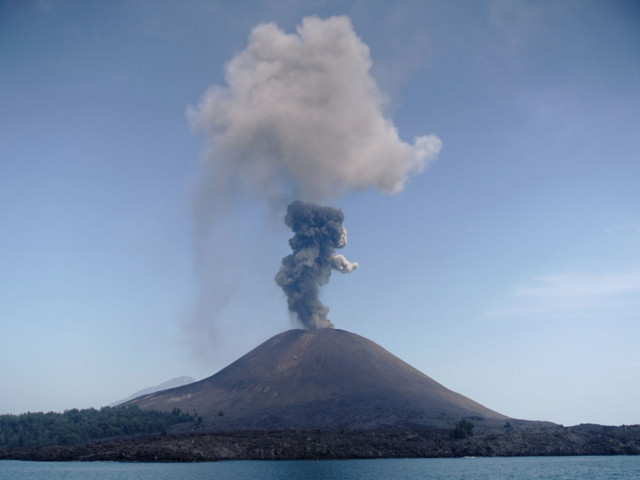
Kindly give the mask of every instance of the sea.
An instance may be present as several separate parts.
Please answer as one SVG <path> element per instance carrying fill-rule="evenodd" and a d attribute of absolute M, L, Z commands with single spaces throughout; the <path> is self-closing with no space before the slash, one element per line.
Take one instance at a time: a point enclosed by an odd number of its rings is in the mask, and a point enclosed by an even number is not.
<path fill-rule="evenodd" d="M 298 461 L 230 461 L 186 464 L 152 463 L 82 462 L 44 462 L 0 461 L 0 480 L 222 480 L 231 479 L 235 480 L 254 479 L 258 480 L 382 479 L 386 480 L 427 479 L 493 480 L 498 479 L 530 480 L 551 479 L 573 480 L 598 479 L 640 479 L 640 456 L 587 456 L 583 457 L 528 457 L 494 458 L 348 460 Z"/>

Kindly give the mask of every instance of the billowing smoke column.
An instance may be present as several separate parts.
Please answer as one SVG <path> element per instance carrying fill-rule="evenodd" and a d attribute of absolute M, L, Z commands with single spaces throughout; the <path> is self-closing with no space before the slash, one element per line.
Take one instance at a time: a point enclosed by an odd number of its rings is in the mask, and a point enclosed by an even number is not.
<path fill-rule="evenodd" d="M 346 230 L 342 225 L 344 218 L 343 210 L 296 201 L 288 206 L 284 222 L 294 231 L 294 236 L 288 241 L 294 253 L 283 258 L 281 267 L 275 278 L 277 283 L 283 290 L 287 297 L 289 309 L 306 329 L 312 330 L 334 326 L 327 318 L 329 309 L 319 301 L 319 288 L 329 281 L 332 268 L 346 274 L 359 267 L 357 263 L 351 263 L 343 256 L 334 254 L 335 249 L 344 247 L 347 242 Z"/>
<path fill-rule="evenodd" d="M 320 203 L 348 192 L 373 188 L 390 195 L 400 193 L 409 179 L 423 171 L 437 156 L 442 146 L 441 140 L 434 134 L 415 136 L 410 143 L 401 139 L 393 121 L 384 113 L 385 97 L 371 75 L 372 62 L 368 46 L 357 36 L 348 17 L 340 16 L 324 19 L 313 16 L 305 18 L 293 33 L 286 33 L 274 23 L 260 24 L 252 30 L 247 46 L 225 65 L 225 85 L 211 85 L 195 105 L 187 108 L 187 116 L 193 129 L 204 132 L 211 144 L 199 181 L 200 187 L 196 196 L 196 264 L 204 274 L 196 312 L 190 322 L 190 329 L 198 339 L 204 338 L 201 331 L 215 329 L 218 314 L 232 295 L 233 267 L 227 267 L 233 246 L 223 235 L 233 229 L 221 227 L 221 223 L 241 195 L 279 211 L 294 199 Z M 326 309 L 318 301 L 315 310 L 300 302 L 300 298 L 317 298 L 317 288 L 328 280 L 331 267 L 344 273 L 354 268 L 341 256 L 328 254 L 326 249 L 339 248 L 341 242 L 337 241 L 330 248 L 318 243 L 294 253 L 278 275 L 278 283 L 289 292 L 289 306 L 310 329 L 327 324 Z M 217 295 L 222 300 L 209 307 L 210 300 Z M 301 282 L 314 275 L 314 282 Z M 317 269 L 308 271 L 305 262 Z M 317 257 L 306 257 L 317 251 Z"/>

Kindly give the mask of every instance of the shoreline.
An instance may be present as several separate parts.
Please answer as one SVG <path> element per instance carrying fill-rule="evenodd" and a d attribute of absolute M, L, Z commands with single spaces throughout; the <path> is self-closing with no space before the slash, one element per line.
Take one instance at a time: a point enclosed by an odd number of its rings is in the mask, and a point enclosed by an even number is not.
<path fill-rule="evenodd" d="M 533 429 L 511 429 L 507 431 L 479 432 L 462 439 L 452 438 L 450 430 L 419 427 L 365 430 L 237 431 L 156 435 L 95 441 L 79 445 L 63 446 L 19 447 L 0 451 L 0 460 L 53 461 L 183 462 L 200 462 L 234 460 L 327 460 L 393 458 L 440 458 L 550 456 L 634 455 L 640 455 L 640 425 L 614 427 L 595 425 L 580 425 L 573 427 L 556 426 Z"/>

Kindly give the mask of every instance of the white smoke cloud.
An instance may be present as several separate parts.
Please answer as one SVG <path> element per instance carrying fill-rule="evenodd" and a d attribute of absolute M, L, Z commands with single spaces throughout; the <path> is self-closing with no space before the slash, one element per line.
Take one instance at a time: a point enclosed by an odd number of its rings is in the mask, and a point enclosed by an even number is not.
<path fill-rule="evenodd" d="M 349 273 L 358 268 L 358 262 L 349 262 L 343 255 L 339 254 L 331 257 L 332 268 L 342 273 Z"/>
<path fill-rule="evenodd" d="M 342 254 L 338 254 L 331 257 L 331 264 L 332 268 L 342 273 L 349 273 L 358 268 L 358 262 L 349 262 Z M 339 239 L 336 245 L 336 248 L 342 248 L 346 246 L 348 241 L 347 236 L 347 232 L 346 228 L 342 227 L 341 234 Z"/>
<path fill-rule="evenodd" d="M 219 184 L 242 185 L 279 203 L 293 196 L 311 201 L 320 201 L 351 189 L 358 190 L 374 187 L 387 194 L 400 193 L 409 177 L 421 172 L 436 157 L 443 144 L 435 134 L 416 137 L 412 145 L 402 141 L 392 121 L 383 115 L 383 97 L 370 73 L 372 64 L 368 48 L 356 35 L 347 16 L 325 19 L 306 17 L 293 34 L 286 34 L 273 23 L 262 24 L 253 29 L 248 46 L 226 66 L 227 87 L 211 86 L 195 107 L 189 107 L 187 113 L 193 127 L 204 131 L 214 147 L 209 158 L 214 165 Z"/>

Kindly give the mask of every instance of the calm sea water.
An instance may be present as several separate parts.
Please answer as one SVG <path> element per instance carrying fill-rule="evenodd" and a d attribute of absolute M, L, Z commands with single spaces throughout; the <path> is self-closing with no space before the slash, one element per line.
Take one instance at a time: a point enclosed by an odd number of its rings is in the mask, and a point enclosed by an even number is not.
<path fill-rule="evenodd" d="M 51 463 L 0 461 L 0 480 L 193 480 L 258 479 L 262 480 L 377 479 L 393 480 L 408 479 L 468 479 L 472 480 L 499 479 L 535 480 L 544 479 L 580 480 L 587 479 L 640 479 L 640 456 L 618 456 L 614 457 L 551 457 L 444 459 L 403 459 L 324 461 L 236 461 L 190 464 L 156 464 L 99 462 L 91 463 Z"/>

